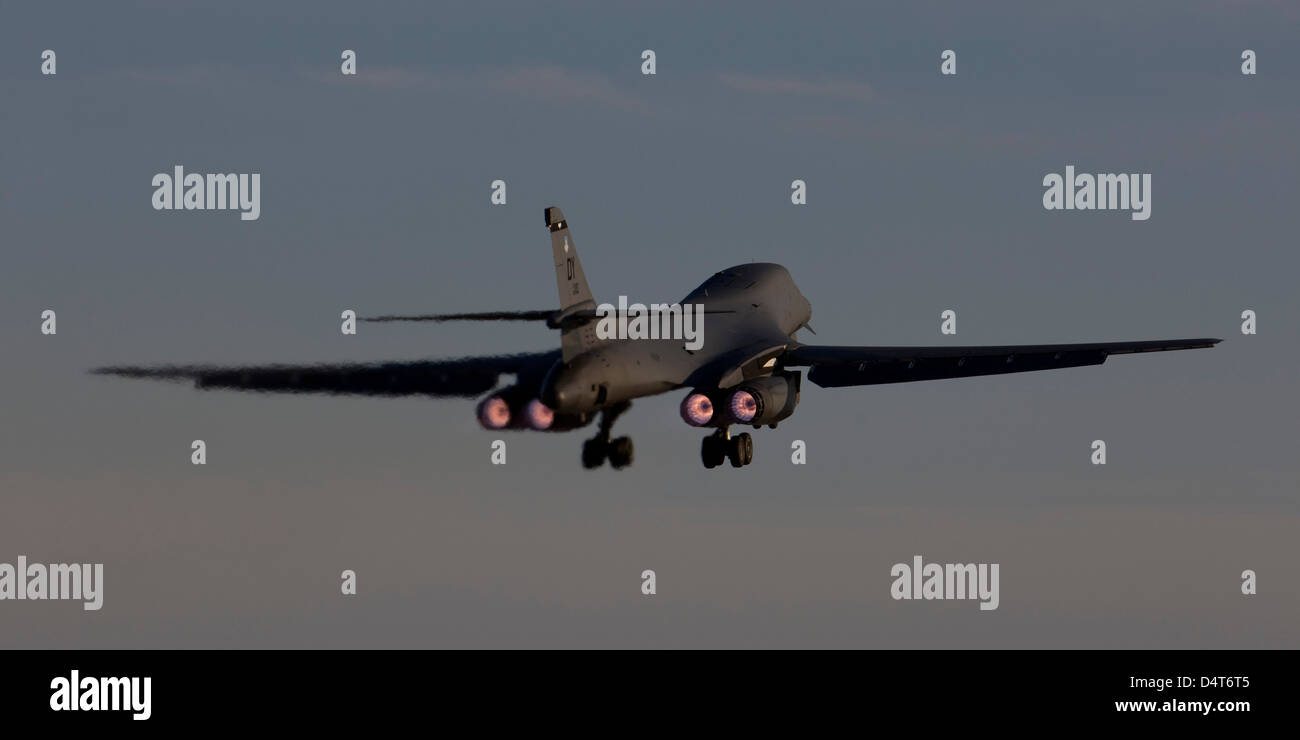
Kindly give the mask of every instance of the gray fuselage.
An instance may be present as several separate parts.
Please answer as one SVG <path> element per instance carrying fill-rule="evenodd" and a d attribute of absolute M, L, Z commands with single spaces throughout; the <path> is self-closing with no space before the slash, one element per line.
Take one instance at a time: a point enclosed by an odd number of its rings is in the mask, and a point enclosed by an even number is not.
<path fill-rule="evenodd" d="M 713 275 L 680 302 L 699 306 L 709 313 L 699 317 L 703 324 L 703 345 L 690 351 L 682 339 L 610 339 L 565 363 L 557 363 L 544 381 L 541 397 L 555 412 L 582 413 L 610 404 L 709 383 L 732 363 L 744 357 L 746 348 L 791 344 L 793 334 L 811 319 L 811 305 L 796 286 L 788 271 L 779 264 L 751 263 L 728 268 Z"/>

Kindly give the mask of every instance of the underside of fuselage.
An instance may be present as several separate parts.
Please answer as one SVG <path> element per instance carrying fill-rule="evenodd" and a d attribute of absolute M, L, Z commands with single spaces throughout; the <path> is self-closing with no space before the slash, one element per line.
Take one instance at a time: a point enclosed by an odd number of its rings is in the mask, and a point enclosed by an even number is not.
<path fill-rule="evenodd" d="M 793 334 L 810 320 L 811 308 L 784 266 L 768 263 L 748 263 L 717 272 L 682 299 L 679 306 L 698 310 L 700 336 L 694 347 L 680 336 L 644 338 L 615 335 L 567 361 L 556 359 L 543 376 L 520 377 L 517 384 L 488 396 L 479 406 L 479 420 L 486 428 L 563 431 L 587 425 L 599 416 L 612 422 L 633 400 L 686 388 L 693 389 L 689 399 L 709 398 L 709 408 L 725 404 L 726 389 L 738 381 L 782 372 L 778 364 L 764 355 L 777 353 L 793 342 Z M 682 416 L 690 425 L 719 427 L 725 437 L 727 414 L 720 413 L 699 424 L 700 411 L 697 399 L 694 419 Z M 783 394 L 781 402 L 792 410 L 795 394 Z M 594 461 L 599 455 L 584 451 L 584 462 Z M 601 445 L 600 434 L 591 444 Z"/>

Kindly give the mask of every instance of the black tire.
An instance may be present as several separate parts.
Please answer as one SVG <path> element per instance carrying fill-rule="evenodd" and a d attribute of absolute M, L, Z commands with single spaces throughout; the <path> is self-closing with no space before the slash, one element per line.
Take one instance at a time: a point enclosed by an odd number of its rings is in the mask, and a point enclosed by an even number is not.
<path fill-rule="evenodd" d="M 727 457 L 733 467 L 737 468 L 742 467 L 745 463 L 743 455 L 744 452 L 743 439 L 746 435 L 742 434 L 727 440 Z"/>
<path fill-rule="evenodd" d="M 701 451 L 701 458 L 704 465 L 708 470 L 719 466 L 722 462 L 723 456 L 716 437 L 712 436 L 708 436 L 702 440 Z"/>
<path fill-rule="evenodd" d="M 740 446 L 742 465 L 747 465 L 751 463 L 753 459 L 753 444 L 751 435 L 747 433 L 740 434 Z"/>
<path fill-rule="evenodd" d="M 589 469 L 599 468 L 604 462 L 608 453 L 607 446 L 603 440 L 599 439 L 592 439 L 584 441 L 582 452 L 582 463 L 584 468 Z"/>
<path fill-rule="evenodd" d="M 628 466 L 632 463 L 634 450 L 632 440 L 627 436 L 614 439 L 610 444 L 608 453 L 610 464 L 616 469 L 621 469 Z"/>

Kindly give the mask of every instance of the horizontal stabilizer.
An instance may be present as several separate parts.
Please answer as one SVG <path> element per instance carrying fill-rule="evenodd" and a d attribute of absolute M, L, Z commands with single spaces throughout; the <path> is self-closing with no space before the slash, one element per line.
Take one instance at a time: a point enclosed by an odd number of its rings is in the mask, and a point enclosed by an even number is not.
<path fill-rule="evenodd" d="M 507 311 L 468 313 L 438 314 L 408 315 L 388 315 L 360 318 L 365 322 L 415 322 L 430 321 L 434 322 L 457 321 L 543 321 L 551 319 L 557 312 L 550 310 L 538 311 Z"/>
<path fill-rule="evenodd" d="M 599 319 L 602 315 L 595 309 L 582 309 L 565 312 L 548 310 L 526 311 L 508 311 L 446 314 L 398 315 L 387 315 L 372 317 L 364 317 L 358 320 L 366 322 L 436 322 L 459 321 L 545 321 L 550 328 L 561 329 L 577 326 Z M 707 314 L 727 314 L 736 312 L 730 309 L 706 309 L 699 312 Z M 616 319 L 633 314 L 614 311 L 607 314 Z"/>

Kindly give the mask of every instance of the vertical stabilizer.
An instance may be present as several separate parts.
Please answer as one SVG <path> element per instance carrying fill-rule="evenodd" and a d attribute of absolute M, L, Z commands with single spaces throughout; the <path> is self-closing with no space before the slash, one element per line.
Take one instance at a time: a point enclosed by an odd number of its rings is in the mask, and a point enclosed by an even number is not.
<path fill-rule="evenodd" d="M 545 219 L 550 235 L 559 296 L 559 305 L 561 314 L 578 311 L 594 311 L 597 307 L 589 287 L 566 220 L 559 207 L 547 207 L 545 211 Z M 596 335 L 595 329 L 597 321 L 591 320 L 562 330 L 561 341 L 563 359 L 567 361 L 603 342 Z"/>

